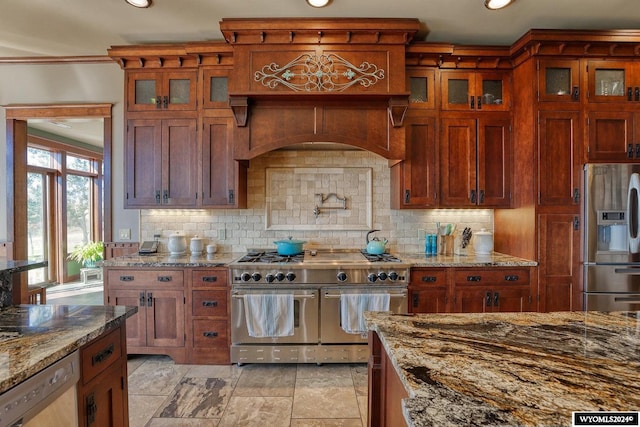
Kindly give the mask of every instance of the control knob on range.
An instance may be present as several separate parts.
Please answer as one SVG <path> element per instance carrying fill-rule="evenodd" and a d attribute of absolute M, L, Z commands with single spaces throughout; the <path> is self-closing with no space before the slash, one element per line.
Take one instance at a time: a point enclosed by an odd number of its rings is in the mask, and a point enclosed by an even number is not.
<path fill-rule="evenodd" d="M 285 274 L 282 272 L 277 272 L 275 278 L 279 281 L 283 281 L 285 278 Z"/>
<path fill-rule="evenodd" d="M 367 277 L 369 282 L 373 282 L 372 283 L 377 281 L 378 277 L 375 273 L 369 273 Z"/>
<path fill-rule="evenodd" d="M 397 272 L 393 271 L 389 273 L 389 278 L 394 281 L 398 279 L 399 275 L 398 276 Z"/>
<path fill-rule="evenodd" d="M 247 282 L 251 279 L 251 275 L 249 273 L 245 272 L 241 274 L 240 278 L 243 282 Z"/>
<path fill-rule="evenodd" d="M 251 277 L 252 277 L 253 280 L 257 282 L 261 280 L 262 277 L 261 274 L 256 272 L 257 273 L 253 273 Z"/>
<path fill-rule="evenodd" d="M 348 277 L 346 273 L 343 271 L 341 271 L 337 273 L 337 280 L 340 282 L 344 282 L 346 281 Z"/>
<path fill-rule="evenodd" d="M 386 280 L 388 276 L 386 272 L 379 272 L 378 274 L 378 278 L 382 281 Z"/>
<path fill-rule="evenodd" d="M 268 273 L 265 277 L 266 282 L 270 283 L 274 282 L 275 278 L 275 275 L 271 273 Z"/>
<path fill-rule="evenodd" d="M 294 273 L 290 272 L 289 271 L 286 275 L 286 277 L 287 281 L 291 282 L 295 280 L 296 276 Z"/>

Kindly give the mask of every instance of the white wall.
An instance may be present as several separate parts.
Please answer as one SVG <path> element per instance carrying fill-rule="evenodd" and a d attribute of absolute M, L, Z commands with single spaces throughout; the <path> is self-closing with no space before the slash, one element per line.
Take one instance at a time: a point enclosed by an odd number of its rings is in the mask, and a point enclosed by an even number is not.
<path fill-rule="evenodd" d="M 134 231 L 133 239 L 137 241 L 138 219 L 138 210 L 123 210 L 123 126 L 124 73 L 122 69 L 115 63 L 84 64 L 36 65 L 14 64 L 0 64 L 0 105 L 17 104 L 86 103 L 113 103 L 112 115 L 113 121 L 113 229 L 130 228 Z M 0 108 L 0 202 L 0 240 L 6 240 L 7 236 L 6 188 L 6 109 Z"/>

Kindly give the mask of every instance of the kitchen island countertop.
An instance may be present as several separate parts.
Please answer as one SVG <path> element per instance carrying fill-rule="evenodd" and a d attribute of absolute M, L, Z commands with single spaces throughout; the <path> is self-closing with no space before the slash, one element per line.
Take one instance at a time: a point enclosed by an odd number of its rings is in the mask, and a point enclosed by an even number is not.
<path fill-rule="evenodd" d="M 366 316 L 370 330 L 375 331 L 409 395 L 403 402 L 403 412 L 410 426 L 446 426 L 467 425 L 508 426 L 571 426 L 572 411 L 640 411 L 640 322 L 638 312 L 603 313 L 596 312 L 514 313 L 423 315 L 398 315 L 368 312 Z"/>
<path fill-rule="evenodd" d="M 121 325 L 126 319 L 137 312 L 137 307 L 113 306 L 53 305 L 18 305 L 3 308 L 0 312 L 0 394 L 28 378 L 108 331 Z"/>
<path fill-rule="evenodd" d="M 404 262 L 408 263 L 413 267 L 457 267 L 461 268 L 468 267 L 528 267 L 537 266 L 537 262 L 530 260 L 509 255 L 496 252 L 486 255 L 478 255 L 471 253 L 467 255 L 426 255 L 423 253 L 397 253 L 396 255 Z"/>
<path fill-rule="evenodd" d="M 189 253 L 178 255 L 173 255 L 169 253 L 160 253 L 149 255 L 142 255 L 134 254 L 121 256 L 102 261 L 101 265 L 108 267 L 138 267 L 161 268 L 173 267 L 186 268 L 196 268 L 201 267 L 208 268 L 221 267 L 225 266 L 234 260 L 242 256 L 244 253 L 223 252 L 211 254 L 204 253 L 197 255 L 192 255 Z"/>

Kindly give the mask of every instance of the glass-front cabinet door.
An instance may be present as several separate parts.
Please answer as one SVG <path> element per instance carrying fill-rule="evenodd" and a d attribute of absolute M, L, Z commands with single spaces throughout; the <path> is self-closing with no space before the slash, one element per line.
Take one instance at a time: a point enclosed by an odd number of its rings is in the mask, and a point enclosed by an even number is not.
<path fill-rule="evenodd" d="M 232 70 L 228 69 L 214 68 L 216 69 L 207 69 L 203 70 L 203 104 L 204 108 L 229 108 L 229 96 L 228 86 L 229 76 Z"/>
<path fill-rule="evenodd" d="M 142 72 L 132 71 L 127 73 L 127 99 L 129 111 L 176 111 L 195 110 L 196 104 L 197 75 L 196 71 L 164 71 Z"/>
<path fill-rule="evenodd" d="M 588 102 L 640 102 L 640 82 L 638 78 L 638 65 L 629 61 L 588 61 L 587 65 L 588 81 Z"/>
<path fill-rule="evenodd" d="M 576 102 L 580 100 L 579 70 L 579 60 L 540 60 L 538 63 L 538 101 L 572 102 Z"/>
<path fill-rule="evenodd" d="M 467 111 L 471 110 L 478 111 L 505 111 L 509 109 L 511 102 L 509 85 L 510 81 L 509 74 L 505 72 L 470 72 L 469 71 L 445 71 L 441 72 L 442 96 L 442 110 L 448 110 Z"/>
<path fill-rule="evenodd" d="M 410 94 L 409 101 L 409 108 L 414 109 L 435 109 L 435 71 L 431 69 L 408 68 L 406 72 L 406 87 Z"/>

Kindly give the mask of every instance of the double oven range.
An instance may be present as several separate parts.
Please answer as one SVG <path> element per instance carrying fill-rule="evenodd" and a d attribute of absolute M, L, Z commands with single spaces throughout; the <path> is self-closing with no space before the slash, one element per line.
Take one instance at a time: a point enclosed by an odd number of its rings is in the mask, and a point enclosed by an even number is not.
<path fill-rule="evenodd" d="M 372 255 L 356 250 L 308 250 L 301 254 L 289 257 L 285 257 L 269 251 L 251 251 L 230 264 L 231 280 L 231 362 L 236 363 L 333 363 L 366 362 L 368 358 L 367 335 L 345 331 L 341 314 L 341 299 L 366 295 L 382 296 L 388 303 L 389 311 L 396 313 L 407 313 L 407 292 L 409 265 L 389 254 Z M 252 336 L 247 325 L 247 317 L 252 315 L 247 308 L 247 297 L 256 296 L 286 295 L 294 301 L 289 307 L 293 310 L 293 335 L 281 336 Z"/>

